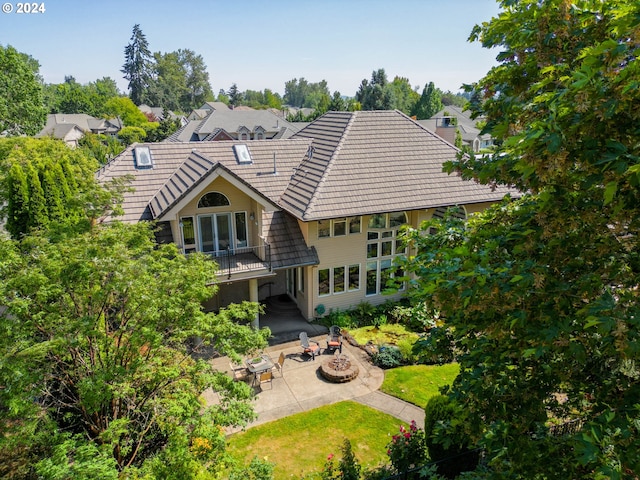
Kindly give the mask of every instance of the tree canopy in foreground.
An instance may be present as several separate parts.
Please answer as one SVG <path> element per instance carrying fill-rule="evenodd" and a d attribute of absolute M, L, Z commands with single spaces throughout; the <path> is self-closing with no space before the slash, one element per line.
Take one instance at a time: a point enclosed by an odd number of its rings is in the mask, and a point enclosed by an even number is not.
<path fill-rule="evenodd" d="M 639 86 L 640 3 L 626 0 L 599 1 L 527 0 L 500 2 L 504 11 L 490 22 L 477 27 L 471 37 L 489 48 L 500 47 L 499 64 L 471 89 L 478 92 L 472 110 L 487 117 L 486 129 L 500 145 L 493 156 L 463 158 L 449 165 L 448 170 L 490 185 L 512 185 L 527 194 L 471 218 L 465 226 L 452 218 L 431 235 L 409 230 L 408 236 L 418 247 L 418 254 L 407 267 L 419 276 L 412 292 L 441 315 L 454 338 L 462 370 L 450 393 L 469 414 L 468 431 L 487 451 L 488 469 L 477 478 L 635 478 L 640 470 L 640 308 L 638 296 L 640 280 L 640 92 Z M 551 425 L 573 423 L 566 435 L 558 435 Z"/>
<path fill-rule="evenodd" d="M 0 473 L 15 478 L 116 478 L 122 473 L 132 478 L 196 478 L 210 478 L 205 474 L 219 468 L 224 445 L 223 426 L 243 423 L 252 418 L 250 387 L 241 382 L 234 382 L 224 373 L 214 371 L 209 363 L 196 359 L 189 345 L 200 345 L 224 354 L 237 355 L 265 345 L 267 332 L 251 329 L 250 320 L 255 317 L 257 304 L 238 304 L 217 314 L 205 313 L 200 304 L 214 293 L 215 264 L 202 255 L 181 255 L 174 244 L 157 246 L 148 225 L 116 225 L 94 227 L 91 231 L 54 242 L 42 236 L 26 236 L 20 243 L 0 238 L 0 304 L 7 308 L 0 311 L 0 431 Z M 218 406 L 205 405 L 200 396 L 207 388 L 214 388 L 222 398 Z"/>

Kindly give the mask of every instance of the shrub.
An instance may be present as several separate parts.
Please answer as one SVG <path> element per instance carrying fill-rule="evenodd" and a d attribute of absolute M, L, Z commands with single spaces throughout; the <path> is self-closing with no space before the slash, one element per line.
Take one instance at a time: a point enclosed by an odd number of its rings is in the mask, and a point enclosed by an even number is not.
<path fill-rule="evenodd" d="M 399 473 L 401 473 L 417 467 L 425 463 L 427 457 L 425 447 L 425 436 L 424 431 L 418 429 L 416 422 L 412 421 L 408 431 L 404 426 L 400 426 L 400 433 L 393 436 L 391 441 L 388 445 L 387 453 L 394 468 Z"/>
<path fill-rule="evenodd" d="M 373 355 L 373 362 L 381 368 L 386 369 L 393 368 L 401 365 L 403 360 L 402 355 L 397 347 L 393 346 L 381 346 L 378 352 Z"/>
<path fill-rule="evenodd" d="M 408 338 L 404 338 L 397 341 L 397 346 L 401 355 L 402 359 L 402 363 L 407 364 L 416 364 L 418 356 L 413 352 L 415 340 Z"/>
<path fill-rule="evenodd" d="M 438 473 L 448 478 L 454 478 L 462 472 L 475 469 L 479 458 L 477 452 L 471 451 L 469 447 L 471 443 L 469 438 L 464 429 L 467 414 L 459 405 L 448 397 L 443 395 L 437 395 L 430 399 L 425 408 L 425 444 L 432 462 L 437 462 Z"/>
<path fill-rule="evenodd" d="M 335 480 L 339 479 L 344 480 L 359 480 L 361 467 L 357 461 L 353 453 L 351 443 L 349 439 L 345 438 L 342 447 L 342 457 L 337 466 L 334 463 L 334 455 L 332 454 L 328 456 L 328 457 L 321 475 L 321 480 Z"/>
<path fill-rule="evenodd" d="M 356 307 L 352 312 L 354 319 L 356 322 L 357 326 L 363 326 L 370 325 L 375 314 L 376 308 L 368 302 L 362 301 Z"/>

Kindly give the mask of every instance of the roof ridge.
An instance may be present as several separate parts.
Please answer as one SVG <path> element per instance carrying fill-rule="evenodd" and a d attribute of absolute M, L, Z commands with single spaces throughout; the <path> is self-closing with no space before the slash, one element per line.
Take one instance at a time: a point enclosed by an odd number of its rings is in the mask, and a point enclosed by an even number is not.
<path fill-rule="evenodd" d="M 316 203 L 319 191 L 324 183 L 339 152 L 348 132 L 356 117 L 358 112 L 354 111 L 355 112 L 349 112 L 349 120 L 341 133 L 340 138 L 335 147 L 323 172 L 321 177 L 317 183 L 312 196 L 311 197 L 303 214 L 304 219 L 308 213 L 312 213 Z"/>

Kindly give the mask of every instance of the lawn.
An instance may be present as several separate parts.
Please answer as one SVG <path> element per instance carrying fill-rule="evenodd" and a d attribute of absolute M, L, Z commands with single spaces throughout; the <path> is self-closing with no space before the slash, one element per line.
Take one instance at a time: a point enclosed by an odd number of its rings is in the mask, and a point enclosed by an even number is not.
<path fill-rule="evenodd" d="M 402 341 L 409 341 L 413 343 L 419 338 L 418 334 L 409 330 L 403 324 L 386 324 L 379 327 L 371 326 L 362 327 L 355 329 L 346 329 L 349 333 L 360 345 L 364 345 L 369 341 L 376 345 L 382 345 L 389 344 L 396 345 Z"/>
<path fill-rule="evenodd" d="M 248 465 L 253 457 L 265 458 L 276 464 L 274 475 L 275 480 L 300 478 L 306 474 L 321 471 L 328 456 L 333 453 L 338 461 L 342 457 L 341 448 L 345 437 L 351 441 L 353 452 L 363 468 L 371 468 L 383 463 L 387 463 L 386 446 L 390 439 L 398 430 L 402 422 L 396 418 L 352 401 L 344 401 L 297 414 L 251 428 L 244 432 L 237 433 L 229 437 L 228 452 Z"/>
<path fill-rule="evenodd" d="M 438 394 L 440 386 L 450 385 L 459 373 L 459 365 L 456 363 L 441 365 L 412 365 L 390 369 L 385 371 L 385 377 L 380 390 L 386 393 L 399 398 L 423 408 L 431 397 Z"/>

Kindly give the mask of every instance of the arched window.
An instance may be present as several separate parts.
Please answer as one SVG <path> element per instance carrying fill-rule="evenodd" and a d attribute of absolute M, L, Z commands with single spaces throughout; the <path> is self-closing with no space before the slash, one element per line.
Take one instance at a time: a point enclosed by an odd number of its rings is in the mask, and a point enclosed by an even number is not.
<path fill-rule="evenodd" d="M 455 218 L 463 220 L 466 220 L 467 216 L 464 206 L 457 205 L 455 206 L 445 206 L 436 208 L 433 214 L 433 218 L 442 219 L 444 218 L 448 210 L 450 210 L 451 215 Z"/>
<path fill-rule="evenodd" d="M 230 205 L 228 198 L 223 194 L 219 192 L 210 192 L 202 196 L 198 203 L 198 208 L 217 207 Z"/>

